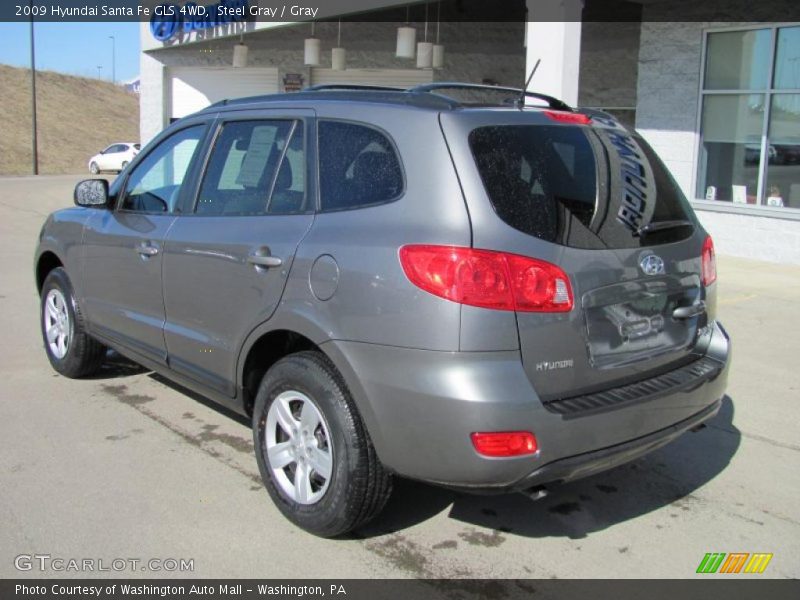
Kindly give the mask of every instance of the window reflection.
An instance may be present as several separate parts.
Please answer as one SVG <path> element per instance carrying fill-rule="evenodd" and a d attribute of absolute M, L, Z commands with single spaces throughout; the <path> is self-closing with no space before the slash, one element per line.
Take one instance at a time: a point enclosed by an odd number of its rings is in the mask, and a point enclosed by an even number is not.
<path fill-rule="evenodd" d="M 765 189 L 766 205 L 800 208 L 800 94 L 775 94 L 772 99 L 769 130 L 770 156 Z"/>
<path fill-rule="evenodd" d="M 701 140 L 696 194 L 701 198 L 747 204 L 800 208 L 800 92 L 800 26 L 709 33 L 707 38 L 704 89 L 701 110 Z M 771 66 L 774 74 L 771 82 L 769 76 Z"/>

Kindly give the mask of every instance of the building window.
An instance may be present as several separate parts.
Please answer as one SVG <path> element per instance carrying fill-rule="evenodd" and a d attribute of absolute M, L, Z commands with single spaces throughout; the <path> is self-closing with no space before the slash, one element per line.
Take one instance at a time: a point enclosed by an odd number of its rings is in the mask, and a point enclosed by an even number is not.
<path fill-rule="evenodd" d="M 754 205 L 800 208 L 800 26 L 774 26 L 740 31 L 708 32 L 706 38 L 705 59 L 701 105 L 701 133 L 697 185 L 697 197 L 713 200 Z"/>

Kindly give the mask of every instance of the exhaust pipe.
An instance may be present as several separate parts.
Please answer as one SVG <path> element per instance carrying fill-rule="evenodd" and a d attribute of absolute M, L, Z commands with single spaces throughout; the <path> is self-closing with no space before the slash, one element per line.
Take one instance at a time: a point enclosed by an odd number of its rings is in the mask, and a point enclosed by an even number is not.
<path fill-rule="evenodd" d="M 708 426 L 704 423 L 701 423 L 690 429 L 691 432 L 695 433 L 700 431 L 706 428 Z"/>

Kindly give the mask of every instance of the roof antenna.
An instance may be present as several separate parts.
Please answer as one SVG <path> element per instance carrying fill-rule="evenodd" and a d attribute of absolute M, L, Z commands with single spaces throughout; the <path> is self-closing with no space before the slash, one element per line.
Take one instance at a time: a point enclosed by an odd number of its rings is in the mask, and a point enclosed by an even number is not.
<path fill-rule="evenodd" d="M 530 74 L 527 79 L 524 87 L 521 91 L 520 96 L 517 101 L 517 107 L 521 109 L 525 106 L 525 98 L 527 90 L 531 81 L 541 62 L 541 59 L 537 59 L 537 60 Z"/>

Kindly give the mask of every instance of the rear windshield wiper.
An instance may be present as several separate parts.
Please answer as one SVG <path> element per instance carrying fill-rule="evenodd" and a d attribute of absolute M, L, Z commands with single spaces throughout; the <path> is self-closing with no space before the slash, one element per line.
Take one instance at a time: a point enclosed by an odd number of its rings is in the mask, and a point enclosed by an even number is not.
<path fill-rule="evenodd" d="M 669 220 L 667 221 L 661 221 L 653 223 L 652 222 L 637 229 L 636 233 L 640 236 L 644 236 L 654 232 L 683 227 L 695 225 L 691 221 L 685 220 Z"/>

